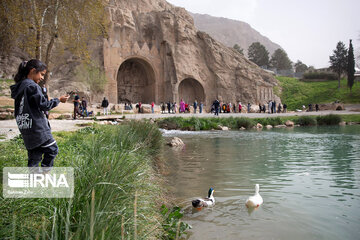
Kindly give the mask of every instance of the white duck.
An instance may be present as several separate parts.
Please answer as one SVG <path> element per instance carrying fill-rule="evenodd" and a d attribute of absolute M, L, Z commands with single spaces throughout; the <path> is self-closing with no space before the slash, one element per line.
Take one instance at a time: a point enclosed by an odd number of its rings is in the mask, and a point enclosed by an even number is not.
<path fill-rule="evenodd" d="M 259 184 L 256 184 L 255 187 L 255 194 L 254 196 L 250 196 L 246 201 L 245 205 L 249 208 L 249 207 L 256 208 L 260 206 L 263 202 L 263 200 L 259 193 Z"/>
<path fill-rule="evenodd" d="M 201 209 L 203 207 L 214 206 L 215 204 L 215 199 L 213 195 L 214 193 L 214 189 L 212 188 L 210 188 L 208 192 L 208 197 L 203 199 L 200 198 L 195 200 L 192 200 L 192 206 L 195 208 Z"/>

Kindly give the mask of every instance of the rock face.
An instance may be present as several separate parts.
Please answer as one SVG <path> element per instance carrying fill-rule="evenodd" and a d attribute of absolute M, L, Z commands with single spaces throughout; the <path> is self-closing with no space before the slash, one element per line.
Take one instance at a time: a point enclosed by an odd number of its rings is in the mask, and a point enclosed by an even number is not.
<path fill-rule="evenodd" d="M 277 49 L 281 48 L 281 46 L 273 42 L 266 37 L 262 35 L 254 29 L 247 23 L 240 21 L 217 17 L 215 17 L 205 14 L 197 14 L 191 13 L 191 15 L 194 19 L 195 26 L 201 31 L 207 32 L 214 38 L 229 47 L 233 47 L 236 43 L 237 44 L 244 49 L 244 54 L 247 55 L 247 51 L 249 46 L 254 42 L 259 42 L 266 47 L 266 49 L 270 52 L 270 56 Z"/>
<path fill-rule="evenodd" d="M 153 101 L 158 104 L 162 102 L 173 101 L 178 103 L 182 99 L 189 104 L 196 100 L 205 104 L 205 109 L 210 108 L 211 104 L 216 98 L 223 102 L 249 102 L 256 105 L 272 99 L 280 100 L 273 94 L 273 87 L 278 83 L 272 76 L 255 65 L 234 50 L 223 45 L 205 33 L 197 31 L 194 25 L 193 19 L 185 9 L 172 6 L 163 0 L 114 0 L 109 2 L 108 10 L 111 22 L 109 38 L 104 41 L 103 51 L 104 57 L 104 66 L 109 80 L 106 89 L 106 93 L 111 103 L 119 103 L 127 101 L 149 103 Z"/>

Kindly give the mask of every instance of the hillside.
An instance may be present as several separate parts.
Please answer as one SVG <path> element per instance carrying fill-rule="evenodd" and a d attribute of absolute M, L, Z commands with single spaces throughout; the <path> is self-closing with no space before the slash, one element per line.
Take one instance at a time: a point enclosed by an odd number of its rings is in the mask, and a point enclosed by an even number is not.
<path fill-rule="evenodd" d="M 262 35 L 248 24 L 244 22 L 225 18 L 218 17 L 214 17 L 206 14 L 202 14 L 190 13 L 194 20 L 195 25 L 199 31 L 203 31 L 207 33 L 215 39 L 221 42 L 227 46 L 232 47 L 236 44 L 240 45 L 244 50 L 247 57 L 247 50 L 250 45 L 254 42 L 259 42 L 265 46 L 268 51 L 272 54 L 276 49 L 281 48 L 281 46 L 273 42 L 269 39 Z"/>
<path fill-rule="evenodd" d="M 332 103 L 336 101 L 347 104 L 360 104 L 360 83 L 355 83 L 352 90 L 352 95 L 350 96 L 348 87 L 346 79 L 341 80 L 341 87 L 339 91 L 338 86 L 338 81 L 312 82 L 302 82 L 295 78 L 281 77 L 277 77 L 281 89 L 281 93 L 277 92 L 281 99 L 283 104 L 285 102 L 290 110 L 301 109 L 302 105 L 308 106 L 308 104 L 315 104 Z"/>

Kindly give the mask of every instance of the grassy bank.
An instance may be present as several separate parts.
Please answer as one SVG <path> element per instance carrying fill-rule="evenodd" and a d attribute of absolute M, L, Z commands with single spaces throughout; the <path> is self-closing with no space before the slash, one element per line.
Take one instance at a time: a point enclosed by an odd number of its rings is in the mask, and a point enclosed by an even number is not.
<path fill-rule="evenodd" d="M 119 126 L 103 126 L 89 127 L 74 133 L 62 132 L 54 134 L 59 146 L 59 154 L 55 161 L 55 166 L 62 167 L 68 166 L 74 167 L 75 177 L 74 199 L 1 199 L 0 208 L 0 239 L 122 239 L 158 239 L 171 239 L 168 233 L 178 226 L 173 224 L 173 220 L 168 218 L 169 213 L 162 215 L 163 211 L 160 207 L 162 203 L 162 193 L 155 163 L 163 142 L 161 134 L 156 125 L 145 123 L 130 123 Z M 27 152 L 20 137 L 0 144 L 0 167 L 27 166 Z"/>
<path fill-rule="evenodd" d="M 313 125 L 337 125 L 343 121 L 349 122 L 360 123 L 360 114 L 358 115 L 337 115 L 315 116 L 296 116 L 282 117 L 260 118 L 248 118 L 242 117 L 236 118 L 232 117 L 228 118 L 194 118 L 196 117 L 188 118 L 177 117 L 167 118 L 161 119 L 157 121 L 158 127 L 166 129 L 176 129 L 193 131 L 208 130 L 218 129 L 220 125 L 228 127 L 232 129 L 238 129 L 242 127 L 248 129 L 253 128 L 258 122 L 264 126 L 269 125 L 275 126 L 285 124 L 287 120 L 293 121 L 294 123 L 302 126 Z"/>
<path fill-rule="evenodd" d="M 303 82 L 295 78 L 281 77 L 277 77 L 282 90 L 280 94 L 279 88 L 275 92 L 281 97 L 282 103 L 286 103 L 289 110 L 301 109 L 302 104 L 306 106 L 311 103 L 313 104 L 320 103 L 331 103 L 337 100 L 343 103 L 360 103 L 360 85 L 357 81 L 354 85 L 352 91 L 352 96 L 350 96 L 348 87 L 346 79 L 341 80 L 341 87 L 342 88 L 338 89 L 338 80 L 331 81 L 317 82 Z"/>

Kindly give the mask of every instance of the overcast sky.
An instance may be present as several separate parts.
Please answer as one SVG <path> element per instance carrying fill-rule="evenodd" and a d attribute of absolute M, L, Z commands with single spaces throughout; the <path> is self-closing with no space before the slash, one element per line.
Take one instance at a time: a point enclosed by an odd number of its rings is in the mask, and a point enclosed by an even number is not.
<path fill-rule="evenodd" d="M 166 0 L 174 5 L 183 7 L 189 11 L 196 13 L 207 14 L 218 17 L 223 17 L 243 21 L 248 23 L 256 30 L 274 42 L 279 44 L 286 51 L 293 62 L 300 60 L 306 64 L 320 68 L 329 66 L 329 57 L 333 52 L 338 41 L 343 41 L 348 48 L 349 43 L 349 39 L 353 39 L 353 45 L 355 49 L 359 49 L 360 45 L 360 0 Z"/>

